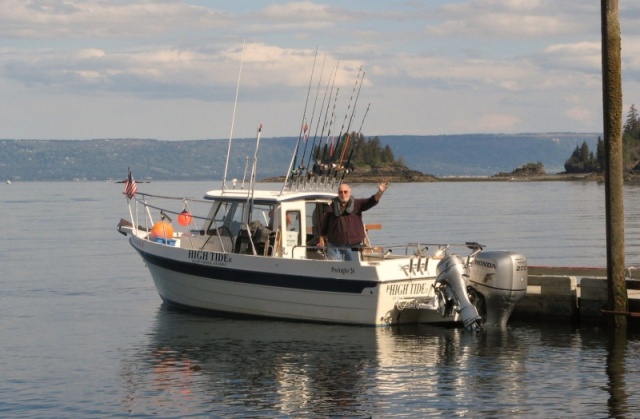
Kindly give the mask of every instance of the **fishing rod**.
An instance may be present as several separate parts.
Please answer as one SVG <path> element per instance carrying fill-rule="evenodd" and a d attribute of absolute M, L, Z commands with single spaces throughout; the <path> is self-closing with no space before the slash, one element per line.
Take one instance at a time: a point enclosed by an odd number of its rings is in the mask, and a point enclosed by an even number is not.
<path fill-rule="evenodd" d="M 340 153 L 337 151 L 339 150 L 341 145 L 342 145 L 342 128 L 341 131 L 339 135 L 336 140 L 335 144 L 333 144 L 333 140 L 332 139 L 332 144 L 329 157 L 330 157 L 330 162 L 329 162 L 332 169 L 334 169 L 337 167 L 336 162 L 335 156 Z M 330 172 L 328 175 L 330 176 Z"/>
<path fill-rule="evenodd" d="M 339 158 L 334 165 L 335 166 L 333 179 L 331 182 L 331 187 L 333 187 L 336 181 L 338 174 L 340 170 L 345 170 L 343 164 L 345 155 L 348 149 L 349 144 L 351 137 L 350 128 L 357 108 L 357 104 L 359 97 L 365 74 L 363 70 L 361 77 L 359 72 L 360 81 L 359 86 L 356 79 L 356 84 L 358 87 L 358 89 L 351 114 L 347 128 L 345 132 L 345 137 L 341 152 Z M 346 120 L 346 114 L 345 117 Z"/>
<path fill-rule="evenodd" d="M 333 71 L 329 76 L 325 90 L 320 110 L 319 120 L 322 119 L 324 113 L 324 120 L 322 126 L 321 142 L 324 131 L 326 125 L 329 106 L 333 90 L 332 77 L 335 84 L 335 76 Z M 321 124 L 317 123 L 312 144 L 306 166 L 305 165 L 306 170 L 305 177 L 308 178 L 311 176 L 309 169 L 311 166 L 311 161 L 314 156 L 317 159 L 318 152 L 315 150 L 315 146 L 320 125 Z M 329 99 L 327 102 L 327 94 L 329 91 L 329 87 L 331 84 L 331 90 L 329 94 Z M 327 107 L 325 112 L 325 102 L 327 103 Z M 337 72 L 337 66 L 335 71 Z"/>
<path fill-rule="evenodd" d="M 345 165 L 343 173 L 338 185 L 341 185 L 348 171 L 353 170 L 353 167 L 351 167 L 351 161 L 355 150 L 361 135 L 363 125 L 369 111 L 370 107 L 370 102 L 367 107 L 354 143 L 350 152 L 347 163 Z"/>
<path fill-rule="evenodd" d="M 347 136 L 346 141 L 340 160 L 340 165 L 342 165 L 347 148 L 350 137 L 350 128 L 357 108 L 357 104 L 359 97 L 365 74 L 364 70 L 361 77 L 360 82 L 354 103 L 353 110 L 350 117 L 346 132 Z"/>
<path fill-rule="evenodd" d="M 338 181 L 338 186 L 341 185 L 346 175 L 351 169 L 350 167 L 351 163 L 350 164 L 355 149 L 356 147 L 358 138 L 357 137 L 351 149 L 347 162 L 343 167 L 343 170 L 341 178 L 339 182 Z"/>
<path fill-rule="evenodd" d="M 245 48 L 245 41 L 243 41 L 243 45 L 242 50 L 240 67 L 238 75 L 237 83 L 236 92 L 233 110 L 232 116 L 232 120 L 227 152 L 226 161 L 223 179 L 222 188 L 224 191 L 226 188 L 226 180 L 228 169 L 232 139 L 233 131 L 235 122 L 236 110 L 238 99 L 242 68 Z"/>
<path fill-rule="evenodd" d="M 331 91 L 330 89 L 328 100 L 326 100 L 326 109 L 324 112 L 325 117 L 320 135 L 320 139 L 317 148 L 315 146 L 317 134 L 317 129 L 315 134 L 312 148 L 313 152 L 310 152 L 309 159 L 307 163 L 307 172 L 306 181 L 310 183 L 310 184 L 317 183 L 318 176 L 322 171 L 322 160 L 320 160 L 320 153 L 322 148 L 322 144 L 325 131 L 329 125 L 335 110 L 335 100 L 331 119 L 329 119 L 329 108 L 335 85 L 335 79 L 338 67 L 336 67 L 331 84 Z M 339 89 L 336 89 L 336 99 L 338 94 Z M 313 167 L 311 164 L 312 157 L 314 160 Z M 326 144 L 325 146 L 325 155 L 326 153 Z M 330 87 L 328 83 L 327 88 Z M 323 107 L 324 109 L 324 102 Z"/>
<path fill-rule="evenodd" d="M 318 80 L 313 108 L 312 107 L 311 119 L 308 127 L 305 127 L 306 131 L 304 141 L 305 146 L 304 147 L 300 165 L 298 168 L 298 180 L 305 169 L 304 162 L 309 138 L 309 134 L 314 121 L 315 116 L 315 112 L 319 94 L 321 82 L 323 77 L 326 58 L 326 54 L 323 59 L 320 76 Z"/>
<path fill-rule="evenodd" d="M 349 143 L 351 138 L 351 135 L 348 130 L 345 134 L 345 142 L 342 148 L 342 152 L 341 153 L 340 158 L 338 161 L 338 165 L 340 166 L 344 160 L 344 157 L 348 148 Z"/>
<path fill-rule="evenodd" d="M 330 183 L 330 188 L 332 189 L 335 183 L 336 177 L 337 179 L 337 174 L 340 168 L 340 163 L 333 157 L 339 154 L 338 150 L 341 145 L 344 149 L 344 144 L 341 144 L 341 139 L 340 137 L 337 141 L 336 146 L 334 150 L 334 152 L 332 156 L 331 169 L 333 169 L 333 178 Z M 345 140 L 348 140 L 348 134 L 345 134 Z M 330 174 L 329 172 L 327 182 L 331 177 L 331 172 Z"/>
<path fill-rule="evenodd" d="M 362 70 L 362 65 L 358 71 L 355 83 L 349 100 L 347 109 L 345 115 L 335 147 L 330 155 L 332 167 L 335 163 L 334 157 L 338 150 L 341 142 L 345 124 L 349 115 L 349 111 L 352 105 L 354 94 L 358 85 L 360 77 L 360 74 Z M 330 172 L 329 175 L 330 177 Z"/>
<path fill-rule="evenodd" d="M 331 143 L 329 146 L 328 154 L 327 158 L 323 164 L 323 169 L 324 185 L 326 189 L 332 169 L 335 167 L 333 161 L 332 157 L 335 152 L 335 145 L 336 147 L 335 137 L 330 139 Z"/>
<path fill-rule="evenodd" d="M 313 79 L 313 75 L 315 70 L 315 66 L 317 55 L 318 49 L 317 47 L 314 56 L 313 65 L 306 98 L 302 121 L 298 138 L 296 144 L 295 151 L 292 157 L 283 186 L 282 191 L 286 188 L 287 184 L 292 173 L 293 169 L 297 163 L 297 155 L 299 150 L 299 146 L 306 118 L 306 114 L 309 98 L 311 88 Z"/>
<path fill-rule="evenodd" d="M 359 97 L 365 74 L 363 71 L 361 77 L 360 82 L 354 103 L 353 109 L 345 133 L 346 137 L 338 163 L 338 167 L 342 166 L 346 152 L 347 152 L 349 143 L 352 136 L 351 135 L 350 128 L 357 109 L 357 104 Z"/>
<path fill-rule="evenodd" d="M 322 177 L 327 169 L 327 155 L 331 130 L 335 116 L 335 111 L 340 88 L 336 88 L 336 93 L 330 118 L 327 121 L 326 116 L 328 116 L 328 108 L 331 102 L 330 99 L 327 105 L 327 111 L 325 115 L 325 123 L 323 127 L 318 147 L 316 154 L 313 172 L 316 177 Z M 327 136 L 324 142 L 324 147 L 322 147 L 325 128 L 327 128 Z M 334 75 L 333 85 L 335 83 L 335 79 L 337 72 L 337 66 Z M 320 158 L 320 149 L 323 148 L 322 157 Z"/>
<path fill-rule="evenodd" d="M 322 158 L 320 161 L 321 165 L 327 165 L 327 157 L 328 147 L 331 135 L 331 130 L 333 126 L 333 123 L 335 119 L 335 110 L 337 105 L 337 101 L 339 93 L 339 88 L 336 88 L 336 93 L 332 110 L 331 116 L 329 120 L 328 128 L 327 133 L 327 137 L 324 144 L 324 150 Z M 322 135 L 321 139 L 320 143 L 322 143 Z M 324 128 L 323 130 L 323 136 L 324 134 Z"/>
<path fill-rule="evenodd" d="M 366 118 L 370 108 L 370 104 L 372 103 L 369 103 L 367 107 L 359 128 L 358 135 L 359 136 L 361 135 L 364 122 Z"/>
<path fill-rule="evenodd" d="M 325 143 L 322 157 L 319 161 L 318 167 L 319 175 L 323 177 L 325 169 L 325 161 L 328 149 L 328 143 Z"/>

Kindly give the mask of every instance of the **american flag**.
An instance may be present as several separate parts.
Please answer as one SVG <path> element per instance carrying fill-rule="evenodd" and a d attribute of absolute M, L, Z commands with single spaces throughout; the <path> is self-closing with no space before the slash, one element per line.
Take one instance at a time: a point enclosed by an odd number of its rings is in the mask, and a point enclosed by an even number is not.
<path fill-rule="evenodd" d="M 125 188 L 123 193 L 126 195 L 127 199 L 131 199 L 136 195 L 137 191 L 137 185 L 131 174 L 131 170 L 129 168 L 127 179 L 125 183 Z"/>

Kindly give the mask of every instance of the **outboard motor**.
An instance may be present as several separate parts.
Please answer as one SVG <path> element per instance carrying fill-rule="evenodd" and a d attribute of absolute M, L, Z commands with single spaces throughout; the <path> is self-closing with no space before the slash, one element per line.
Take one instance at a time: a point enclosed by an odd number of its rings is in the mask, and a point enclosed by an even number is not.
<path fill-rule="evenodd" d="M 482 317 L 475 306 L 471 302 L 467 290 L 467 284 L 464 278 L 465 269 L 465 265 L 462 259 L 457 254 L 449 254 L 439 262 L 436 269 L 436 290 L 437 294 L 439 311 L 441 316 L 455 316 L 454 310 L 459 313 L 466 329 L 475 329 L 481 321 Z"/>
<path fill-rule="evenodd" d="M 523 255 L 508 251 L 481 251 L 470 261 L 469 276 L 470 295 L 473 299 L 477 299 L 476 304 L 485 320 L 485 325 L 502 327 L 506 326 L 507 322 L 517 303 L 525 296 L 527 287 L 527 260 Z"/>

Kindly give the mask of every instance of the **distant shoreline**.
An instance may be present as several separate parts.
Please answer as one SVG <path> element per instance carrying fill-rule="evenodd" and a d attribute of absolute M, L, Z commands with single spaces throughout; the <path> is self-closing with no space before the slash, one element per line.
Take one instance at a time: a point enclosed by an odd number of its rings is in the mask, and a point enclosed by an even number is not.
<path fill-rule="evenodd" d="M 377 175 L 346 176 L 343 182 L 351 184 L 365 184 L 378 183 L 385 180 L 394 183 L 417 183 L 440 182 L 518 182 L 540 182 L 573 181 L 604 182 L 604 174 L 562 174 L 519 176 L 498 175 L 490 176 L 449 176 L 439 177 L 428 175 L 414 175 L 410 177 L 398 175 L 375 174 Z M 87 179 L 77 178 L 71 179 L 23 180 L 18 179 L 6 180 L 7 185 L 24 182 L 103 182 L 124 183 L 126 180 L 114 179 Z M 183 181 L 217 181 L 213 179 L 145 179 L 143 180 L 135 180 L 139 183 L 145 183 Z M 256 180 L 260 183 L 284 183 L 285 176 L 279 176 Z M 625 174 L 624 183 L 640 183 L 640 174 Z M 340 177 L 336 177 L 335 183 L 340 182 Z"/>
<path fill-rule="evenodd" d="M 470 176 L 466 177 L 444 177 L 438 178 L 438 181 L 451 182 L 495 181 L 500 182 L 536 182 L 559 181 L 603 181 L 605 176 L 598 174 L 553 174 L 551 175 L 516 176 L 501 176 L 479 177 L 474 177 Z"/>
<path fill-rule="evenodd" d="M 410 177 L 394 174 L 384 174 L 348 175 L 343 181 L 352 184 L 378 183 L 384 180 L 394 183 L 414 183 L 437 182 L 538 182 L 561 181 L 604 181 L 604 176 L 601 174 L 561 174 L 522 176 L 503 175 L 485 176 L 452 176 L 438 177 L 424 174 L 418 175 L 414 174 Z M 285 176 L 278 176 L 260 180 L 261 183 L 277 183 L 284 182 Z M 631 176 L 624 181 L 637 181 L 639 178 Z"/>

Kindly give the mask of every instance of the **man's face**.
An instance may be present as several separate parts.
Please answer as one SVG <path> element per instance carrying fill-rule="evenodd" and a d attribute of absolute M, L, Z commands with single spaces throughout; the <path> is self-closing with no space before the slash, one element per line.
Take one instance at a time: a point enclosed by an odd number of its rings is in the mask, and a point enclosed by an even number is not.
<path fill-rule="evenodd" d="M 343 185 L 339 187 L 338 192 L 338 198 L 340 202 L 345 203 L 349 200 L 350 196 L 350 189 L 347 185 Z"/>

